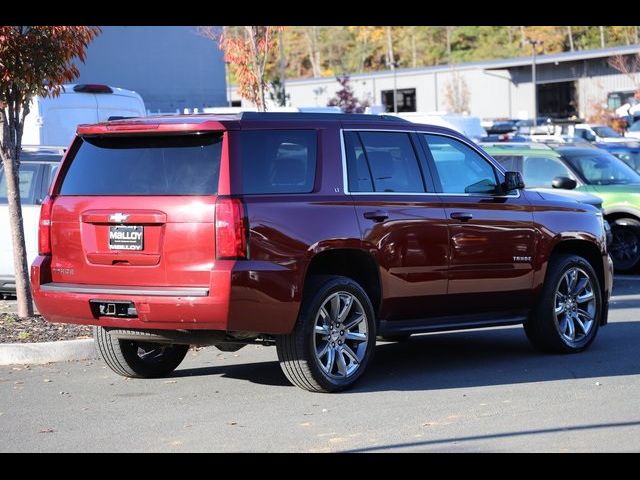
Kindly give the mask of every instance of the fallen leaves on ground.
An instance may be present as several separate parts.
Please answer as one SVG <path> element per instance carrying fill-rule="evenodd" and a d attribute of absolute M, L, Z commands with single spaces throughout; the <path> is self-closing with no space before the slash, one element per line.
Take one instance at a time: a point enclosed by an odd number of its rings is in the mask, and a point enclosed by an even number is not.
<path fill-rule="evenodd" d="M 46 321 L 40 316 L 36 316 L 23 319 L 19 319 L 16 314 L 6 313 L 0 313 L 0 343 L 26 343 L 43 342 L 74 339 L 91 337 L 91 327 L 83 325 L 52 323 Z"/>

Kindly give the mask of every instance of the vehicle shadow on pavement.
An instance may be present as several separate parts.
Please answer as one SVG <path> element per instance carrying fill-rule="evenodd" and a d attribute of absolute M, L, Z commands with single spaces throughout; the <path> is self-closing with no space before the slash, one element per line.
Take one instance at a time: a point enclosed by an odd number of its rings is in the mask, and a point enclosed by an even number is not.
<path fill-rule="evenodd" d="M 169 376 L 173 378 L 181 377 L 198 376 L 219 375 L 224 378 L 230 378 L 247 381 L 263 385 L 289 387 L 294 387 L 285 377 L 277 361 L 270 361 L 245 364 L 233 364 L 221 366 L 216 366 L 200 368 L 195 368 L 177 369 Z"/>
<path fill-rule="evenodd" d="M 589 349 L 581 353 L 569 355 L 538 353 L 529 343 L 521 326 L 502 329 L 415 336 L 400 344 L 389 343 L 378 345 L 375 359 L 367 375 L 352 389 L 352 393 L 372 391 L 399 390 L 430 390 L 551 381 L 582 378 L 601 379 L 612 376 L 640 374 L 640 357 L 636 354 L 640 340 L 640 322 L 615 322 L 600 330 L 596 339 Z"/>
<path fill-rule="evenodd" d="M 570 355 L 544 354 L 533 349 L 520 326 L 498 329 L 455 332 L 426 335 L 416 335 L 401 343 L 379 343 L 376 348 L 374 360 L 365 376 L 350 390 L 344 394 L 378 391 L 391 391 L 433 390 L 585 378 L 601 379 L 611 376 L 640 374 L 640 357 L 636 354 L 640 340 L 640 322 L 615 322 L 600 330 L 594 343 L 586 352 Z M 219 375 L 223 377 L 244 380 L 258 384 L 274 386 L 290 386 L 276 361 L 253 363 L 233 364 L 200 368 L 177 369 L 171 377 Z"/>

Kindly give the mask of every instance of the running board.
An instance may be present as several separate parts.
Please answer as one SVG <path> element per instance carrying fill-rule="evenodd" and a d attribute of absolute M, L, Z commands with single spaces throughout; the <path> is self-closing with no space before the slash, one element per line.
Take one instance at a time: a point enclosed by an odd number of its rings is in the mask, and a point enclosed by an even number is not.
<path fill-rule="evenodd" d="M 514 313 L 489 313 L 443 317 L 437 317 L 422 319 L 395 321 L 391 321 L 381 320 L 378 329 L 377 335 L 382 336 L 387 336 L 405 334 L 422 333 L 492 327 L 513 325 L 524 323 L 527 318 L 527 313 L 523 312 L 518 312 Z"/>

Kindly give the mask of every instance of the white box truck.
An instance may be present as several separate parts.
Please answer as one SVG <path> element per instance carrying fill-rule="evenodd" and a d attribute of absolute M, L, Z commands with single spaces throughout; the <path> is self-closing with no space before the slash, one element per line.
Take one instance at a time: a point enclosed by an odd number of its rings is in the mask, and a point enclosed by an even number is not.
<path fill-rule="evenodd" d="M 105 121 L 112 117 L 137 117 L 146 115 L 145 105 L 141 96 L 134 91 L 98 84 L 68 84 L 63 86 L 62 92 L 56 97 L 35 97 L 30 103 L 30 112 L 25 119 L 25 123 L 22 144 L 27 145 L 69 146 L 75 134 L 77 125 Z"/>

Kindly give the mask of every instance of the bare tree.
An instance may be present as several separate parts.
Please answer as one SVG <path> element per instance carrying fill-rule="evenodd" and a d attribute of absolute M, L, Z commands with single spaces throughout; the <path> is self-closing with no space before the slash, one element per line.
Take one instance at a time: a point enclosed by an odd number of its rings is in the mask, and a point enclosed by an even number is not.
<path fill-rule="evenodd" d="M 456 71 L 452 71 L 451 78 L 447 83 L 445 87 L 445 99 L 448 109 L 453 112 L 460 113 L 469 112 L 470 94 L 465 78 Z"/>
<path fill-rule="evenodd" d="M 451 39 L 454 26 L 447 26 L 445 27 L 446 37 L 446 42 L 447 60 L 450 64 L 451 60 Z"/>
<path fill-rule="evenodd" d="M 628 56 L 620 55 L 615 55 L 609 59 L 608 64 L 613 68 L 624 75 L 632 81 L 636 90 L 640 91 L 640 53 Z"/>
<path fill-rule="evenodd" d="M 605 33 L 604 26 L 599 26 L 600 34 L 600 38 L 601 48 L 605 48 Z"/>
<path fill-rule="evenodd" d="M 412 63 L 412 67 L 415 68 L 417 67 L 417 59 L 416 38 L 416 27 L 410 27 L 410 37 L 411 45 Z"/>
<path fill-rule="evenodd" d="M 321 57 L 320 53 L 319 30 L 320 27 L 315 26 L 304 27 L 304 33 L 307 44 L 307 48 L 312 69 L 313 77 L 321 77 Z"/>
<path fill-rule="evenodd" d="M 571 26 L 567 26 L 567 33 L 570 47 L 570 51 L 574 52 L 574 42 L 572 28 Z"/>
<path fill-rule="evenodd" d="M 386 52 L 386 61 L 387 65 L 394 69 L 395 67 L 395 60 L 393 48 L 392 32 L 390 26 L 386 26 L 387 49 Z"/>

